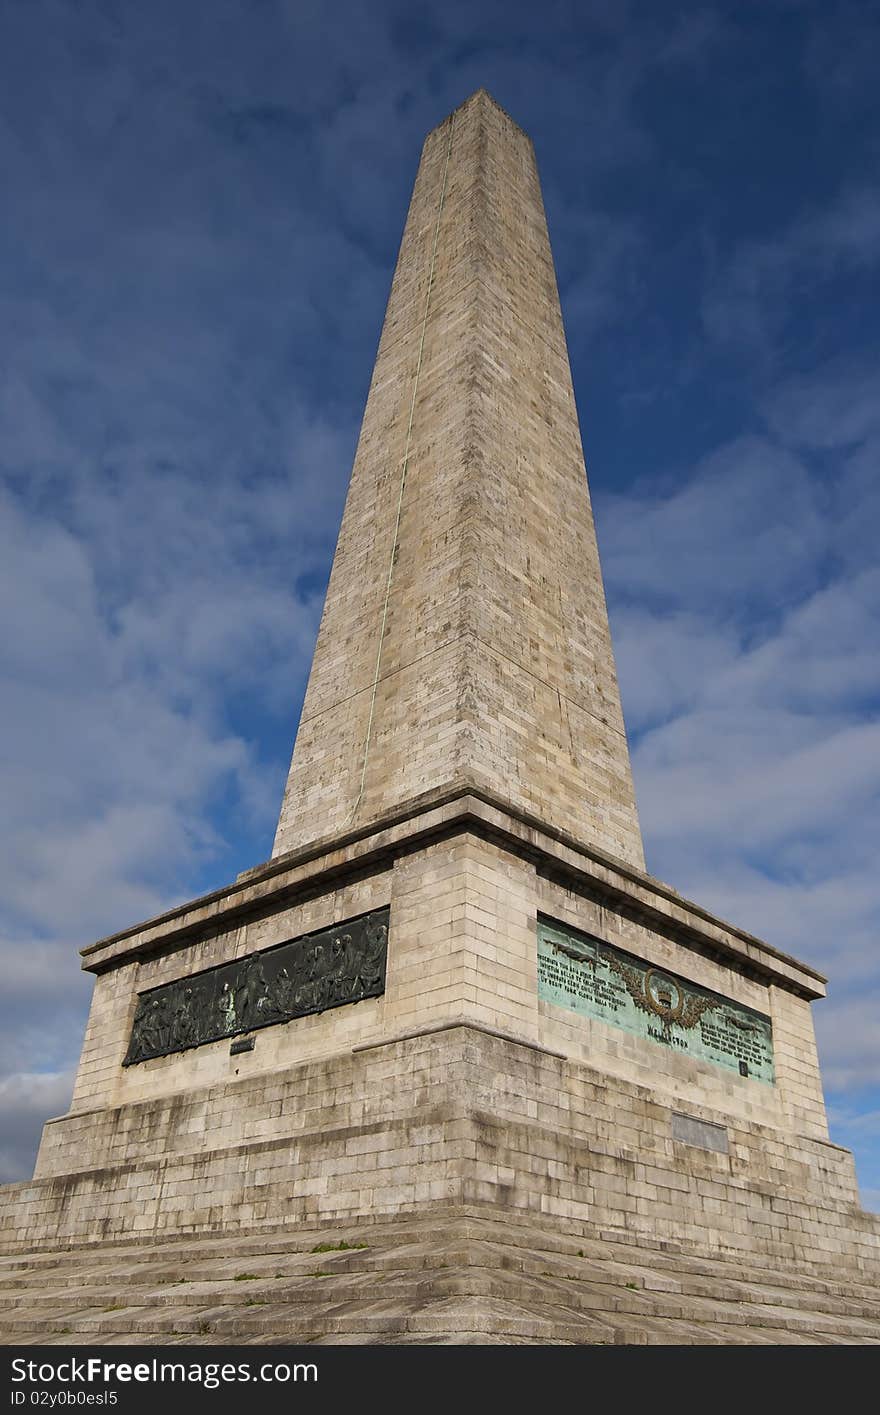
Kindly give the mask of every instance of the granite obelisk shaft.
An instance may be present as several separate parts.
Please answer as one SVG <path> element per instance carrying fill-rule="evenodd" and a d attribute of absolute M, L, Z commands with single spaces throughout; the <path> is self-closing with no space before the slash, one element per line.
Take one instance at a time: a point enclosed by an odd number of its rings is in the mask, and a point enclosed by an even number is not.
<path fill-rule="evenodd" d="M 547 822 L 642 868 L 643 853 L 559 300 L 532 143 L 485 92 L 477 93 L 426 138 L 384 323 L 273 853 L 281 854 L 350 827 L 360 827 L 430 791 L 461 785 L 484 786 Z"/>

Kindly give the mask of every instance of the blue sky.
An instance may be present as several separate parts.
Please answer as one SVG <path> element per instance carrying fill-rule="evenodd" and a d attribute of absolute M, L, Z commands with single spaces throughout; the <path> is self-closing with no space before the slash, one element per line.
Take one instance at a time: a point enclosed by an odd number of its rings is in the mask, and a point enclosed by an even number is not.
<path fill-rule="evenodd" d="M 0 1177 L 28 1175 L 42 1119 L 66 1109 L 91 988 L 75 953 L 83 944 L 228 880 L 268 856 L 394 260 L 424 133 L 481 85 L 534 137 L 545 193 L 595 508 L 649 868 L 692 898 L 829 973 L 832 988 L 815 1012 L 834 1139 L 855 1149 L 865 1203 L 880 1208 L 880 873 L 877 869 L 880 751 L 878 654 L 880 131 L 875 100 L 880 10 L 864 3 L 489 3 L 307 3 L 303 0 L 4 1 L 0 15 L 0 657 L 3 722 L 0 795 Z"/>

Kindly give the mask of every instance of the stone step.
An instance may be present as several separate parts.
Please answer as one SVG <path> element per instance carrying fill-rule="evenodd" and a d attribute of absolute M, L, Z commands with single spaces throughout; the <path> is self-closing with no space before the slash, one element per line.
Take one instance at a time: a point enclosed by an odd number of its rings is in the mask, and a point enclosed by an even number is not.
<path fill-rule="evenodd" d="M 647 1313 L 628 1319 L 619 1315 L 572 1318 L 551 1310 L 526 1310 L 514 1303 L 476 1298 L 462 1300 L 458 1308 L 412 1314 L 391 1310 L 369 1312 L 334 1308 L 313 1313 L 308 1325 L 298 1322 L 285 1304 L 269 1304 L 252 1313 L 232 1312 L 223 1307 L 196 1312 L 170 1312 L 161 1318 L 141 1319 L 137 1309 L 125 1309 L 105 1319 L 69 1317 L 64 1325 L 50 1326 L 42 1320 L 21 1320 L 3 1337 L 6 1342 L 66 1344 L 217 1344 L 225 1342 L 248 1344 L 429 1343 L 482 1343 L 493 1338 L 503 1344 L 695 1344 L 718 1345 L 753 1344 L 880 1344 L 876 1329 L 870 1337 L 858 1332 L 798 1330 L 786 1325 L 767 1327 L 760 1323 L 729 1325 L 721 1321 L 686 1320 Z"/>
<path fill-rule="evenodd" d="M 404 1233 L 396 1233 L 392 1248 L 387 1249 L 388 1226 L 368 1235 L 372 1243 L 353 1235 L 331 1238 L 315 1231 L 239 1237 L 220 1243 L 146 1243 L 103 1251 L 93 1248 L 11 1258 L 0 1263 L 0 1279 L 6 1292 L 50 1281 L 56 1286 L 78 1286 L 85 1282 L 116 1281 L 120 1275 L 131 1285 L 177 1280 L 183 1270 L 195 1277 L 212 1248 L 223 1255 L 233 1276 L 247 1267 L 260 1271 L 292 1262 L 300 1264 L 328 1249 L 321 1260 L 333 1262 L 334 1267 L 421 1268 L 432 1263 L 430 1251 L 440 1234 L 448 1238 L 449 1229 L 420 1231 L 417 1241 L 406 1243 Z M 775 1266 L 737 1263 L 734 1277 L 724 1276 L 727 1265 L 723 1259 L 679 1253 L 673 1256 L 640 1245 L 582 1240 L 584 1246 L 575 1250 L 572 1241 L 552 1243 L 552 1234 L 541 1233 L 540 1252 L 535 1255 L 535 1234 L 518 1233 L 513 1225 L 483 1224 L 456 1230 L 464 1235 L 504 1241 L 501 1266 L 532 1272 L 535 1263 L 566 1262 L 576 1256 L 581 1263 L 599 1263 L 602 1271 L 626 1273 L 626 1280 L 657 1289 L 679 1290 L 684 1282 L 689 1291 L 715 1297 L 726 1282 L 746 1295 L 755 1282 L 783 1293 L 797 1290 L 848 1300 L 863 1299 L 872 1311 L 880 1299 L 876 1287 L 857 1280 L 833 1281 L 807 1273 L 789 1272 L 781 1283 Z M 223 1260 L 217 1255 L 211 1261 L 212 1274 Z M 309 1237 L 320 1240 L 310 1246 Z"/>
<path fill-rule="evenodd" d="M 314 1291 L 246 1299 L 222 1290 L 202 1293 L 187 1303 L 93 1306 L 79 1310 L 51 1303 L 10 1311 L 4 1319 L 5 1340 L 17 1340 L 21 1335 L 68 1331 L 90 1339 L 122 1332 L 144 1339 L 175 1333 L 253 1334 L 278 1329 L 299 1340 L 338 1329 L 350 1329 L 352 1317 L 376 1327 L 376 1309 L 390 1307 L 396 1316 L 428 1302 L 434 1306 L 451 1297 L 483 1299 L 494 1308 L 506 1302 L 505 1290 L 484 1273 L 481 1281 L 456 1282 L 454 1274 L 431 1293 L 392 1288 L 379 1295 L 376 1290 L 327 1285 L 319 1295 Z M 830 1315 L 752 1303 L 732 1309 L 729 1304 L 676 1305 L 638 1301 L 629 1295 L 593 1289 L 583 1294 L 565 1294 L 557 1304 L 550 1300 L 559 1294 L 536 1283 L 515 1293 L 533 1315 L 547 1313 L 541 1329 L 558 1328 L 560 1321 L 581 1333 L 579 1340 L 598 1339 L 609 1324 L 645 1328 L 660 1319 L 667 1331 L 685 1322 L 706 1331 L 722 1327 L 729 1334 L 760 1329 L 776 1342 L 800 1334 L 812 1340 L 834 1337 L 880 1341 L 879 1324 L 836 1318 Z M 329 1316 L 339 1312 L 343 1328 L 337 1328 Z"/>
<path fill-rule="evenodd" d="M 145 1264 L 137 1274 L 93 1272 L 85 1268 L 57 1277 L 49 1284 L 19 1278 L 5 1285 L 5 1304 L 8 1310 L 55 1308 L 61 1298 L 74 1307 L 87 1291 L 90 1305 L 102 1311 L 118 1308 L 120 1289 L 125 1291 L 128 1307 L 204 1307 L 214 1297 L 235 1306 L 247 1302 L 311 1302 L 317 1282 L 344 1295 L 352 1290 L 375 1286 L 378 1275 L 384 1290 L 424 1288 L 427 1281 L 436 1293 L 442 1290 L 453 1274 L 495 1267 L 500 1284 L 517 1278 L 521 1287 L 551 1282 L 562 1296 L 574 1301 L 580 1291 L 589 1294 L 580 1304 L 619 1310 L 644 1310 L 646 1299 L 665 1312 L 691 1310 L 703 1301 L 751 1312 L 756 1299 L 754 1285 L 683 1278 L 675 1282 L 657 1277 L 647 1269 L 560 1260 L 556 1255 L 540 1255 L 511 1264 L 505 1255 L 493 1254 L 490 1245 L 458 1245 L 417 1258 L 413 1255 L 382 1255 L 388 1261 L 380 1267 L 368 1250 L 340 1253 L 285 1255 L 260 1271 L 244 1272 L 228 1260 L 188 1267 L 186 1277 L 177 1276 L 179 1269 L 155 1269 Z M 880 1294 L 873 1303 L 775 1286 L 760 1287 L 760 1310 L 790 1312 L 792 1321 L 804 1310 L 814 1327 L 823 1316 L 880 1322 Z M 559 1288 L 562 1281 L 575 1284 L 571 1289 Z M 741 1315 L 730 1319 L 737 1324 L 748 1319 Z M 282 1261 L 287 1270 L 276 1270 Z"/>
<path fill-rule="evenodd" d="M 622 1235 L 573 1237 L 562 1224 L 494 1213 L 449 1215 L 445 1222 L 411 1215 L 353 1228 L 321 1227 L 164 1242 L 160 1239 L 10 1257 L 0 1264 L 4 1311 L 0 1321 L 0 1339 L 8 1343 L 217 1343 L 276 1344 L 280 1342 L 446 1343 L 483 1342 L 562 1344 L 880 1344 L 880 1291 L 860 1274 L 831 1280 L 766 1262 L 737 1263 L 709 1253 L 677 1252 Z"/>

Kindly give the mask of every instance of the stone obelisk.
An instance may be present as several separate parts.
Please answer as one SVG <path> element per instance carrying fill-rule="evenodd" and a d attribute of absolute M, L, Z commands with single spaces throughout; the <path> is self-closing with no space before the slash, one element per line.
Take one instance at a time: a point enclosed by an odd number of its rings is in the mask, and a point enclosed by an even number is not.
<path fill-rule="evenodd" d="M 644 861 L 566 344 L 532 141 L 481 91 L 429 135 L 424 146 L 390 295 L 273 853 L 275 857 L 331 833 L 362 827 L 427 795 L 469 786 L 489 790 L 529 814 L 642 869 Z"/>
<path fill-rule="evenodd" d="M 829 1141 L 810 1007 L 825 987 L 816 971 L 691 903 L 646 873 L 559 302 L 531 141 L 482 90 L 426 138 L 391 291 L 272 857 L 221 889 L 83 950 L 96 986 L 70 1113 L 46 1124 L 34 1183 L 0 1193 L 0 1233 L 15 1248 L 156 1237 L 407 1221 L 438 1239 L 438 1215 L 503 1224 L 500 1247 L 518 1224 L 523 1246 L 578 1253 L 599 1235 L 621 1245 L 675 1243 L 705 1272 L 706 1254 L 759 1265 L 772 1311 L 786 1274 L 827 1272 L 850 1285 L 877 1271 L 880 1225 L 859 1208 L 851 1156 Z M 516 1311 L 445 1305 L 443 1280 L 426 1260 L 427 1278 L 392 1319 L 406 1329 L 586 1340 L 569 1320 L 533 1319 L 528 1303 L 561 1304 L 553 1284 L 515 1288 Z M 714 1308 L 692 1293 L 701 1320 L 724 1323 L 725 1287 Z M 420 1329 L 425 1290 L 444 1310 Z M 638 1318 L 649 1309 L 626 1292 L 615 1300 Z M 302 1331 L 302 1303 L 285 1332 Z"/>

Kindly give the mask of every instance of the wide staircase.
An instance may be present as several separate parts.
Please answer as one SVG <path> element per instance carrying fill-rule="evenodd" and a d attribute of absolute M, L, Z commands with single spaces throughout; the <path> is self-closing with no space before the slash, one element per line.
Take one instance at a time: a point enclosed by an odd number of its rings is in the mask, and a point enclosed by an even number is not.
<path fill-rule="evenodd" d="M 880 1287 L 864 1273 L 828 1267 L 799 1268 L 726 1254 L 701 1254 L 671 1243 L 650 1243 L 618 1231 L 573 1237 L 563 1224 L 514 1215 L 457 1210 L 447 1213 L 345 1225 L 134 1241 L 0 1257 L 0 1341 L 7 1345 L 178 1344 L 880 1344 Z"/>

